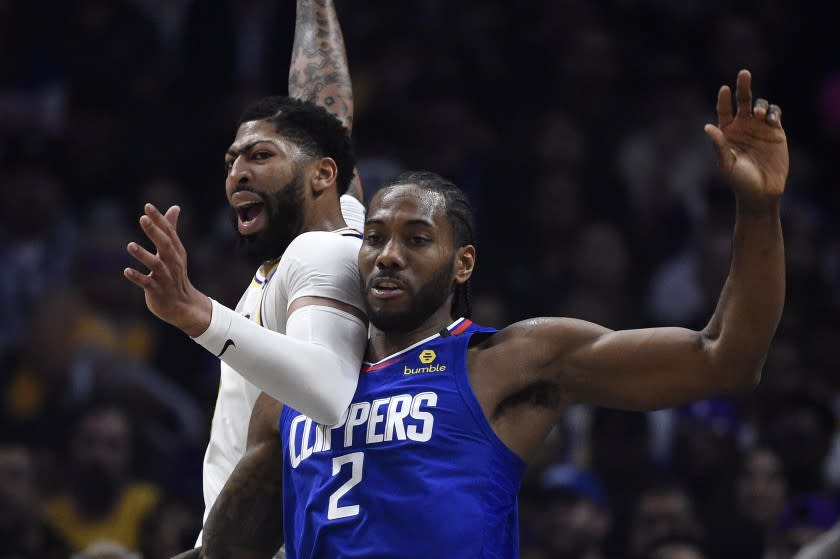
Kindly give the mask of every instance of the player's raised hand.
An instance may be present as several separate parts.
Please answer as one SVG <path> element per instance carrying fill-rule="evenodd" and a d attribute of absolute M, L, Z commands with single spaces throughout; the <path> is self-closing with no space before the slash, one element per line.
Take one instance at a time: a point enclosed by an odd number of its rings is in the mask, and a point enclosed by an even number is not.
<path fill-rule="evenodd" d="M 208 298 L 191 285 L 187 275 L 187 256 L 176 230 L 180 208 L 174 205 L 168 209 L 165 216 L 153 204 L 146 204 L 139 221 L 143 230 L 156 247 L 156 254 L 151 253 L 133 241 L 127 245 L 127 251 L 150 271 L 146 275 L 133 268 L 126 268 L 123 273 L 127 279 L 144 289 L 146 304 L 150 311 L 161 319 L 183 330 L 191 336 L 197 336 L 206 330 L 210 322 L 212 307 Z"/>
<path fill-rule="evenodd" d="M 739 201 L 748 204 L 756 203 L 760 205 L 776 201 L 783 193 L 788 172 L 789 162 L 788 148 L 785 134 L 781 124 L 781 108 L 759 97 L 753 104 L 751 88 L 751 74 L 746 70 L 741 70 L 737 76 L 736 93 L 736 110 L 733 116 L 732 94 L 729 87 L 725 85 L 720 88 L 717 101 L 718 126 L 707 124 L 704 130 L 714 143 L 720 168 L 732 186 Z"/>

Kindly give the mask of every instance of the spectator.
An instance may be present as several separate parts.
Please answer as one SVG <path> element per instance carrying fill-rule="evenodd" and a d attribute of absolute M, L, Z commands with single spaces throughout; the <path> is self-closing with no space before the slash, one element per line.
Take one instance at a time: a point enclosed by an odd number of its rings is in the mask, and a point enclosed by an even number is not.
<path fill-rule="evenodd" d="M 111 402 L 92 401 L 79 409 L 75 418 L 70 424 L 68 465 L 69 485 L 64 491 L 46 502 L 45 514 L 52 527 L 59 532 L 74 550 L 82 550 L 101 540 L 112 540 L 132 550 L 139 549 L 142 526 L 159 502 L 160 497 L 158 487 L 134 479 L 131 469 L 134 449 L 133 430 L 129 418 L 122 408 Z"/>
<path fill-rule="evenodd" d="M 64 208 L 63 186 L 58 178 L 44 169 L 26 168 L 0 178 L 0 317 L 0 353 L 19 344 L 24 321 L 29 309 L 52 289 L 61 285 L 66 279 L 76 252 L 78 235 L 72 214 Z"/>
<path fill-rule="evenodd" d="M 0 443 L 0 558 L 37 559 L 65 559 L 70 551 L 55 533 L 41 518 L 34 456 L 28 449 L 16 444 Z"/>
<path fill-rule="evenodd" d="M 760 529 L 766 542 L 775 531 L 786 502 L 787 488 L 781 462 L 777 454 L 767 446 L 758 446 L 746 451 L 742 459 L 741 468 L 736 481 L 736 498 L 739 512 L 754 522 Z"/>
<path fill-rule="evenodd" d="M 598 479 L 591 474 L 569 465 L 557 464 L 551 466 L 544 472 L 539 486 L 543 496 L 540 516 L 536 519 L 539 526 L 537 536 L 542 543 L 543 559 L 602 559 L 604 556 L 602 547 L 610 528 L 611 519 L 608 498 L 604 488 Z"/>
<path fill-rule="evenodd" d="M 697 538 L 702 536 L 702 531 L 689 493 L 677 483 L 665 480 L 656 482 L 642 492 L 637 501 L 631 523 L 629 546 L 629 556 L 636 558 L 643 558 L 648 549 L 655 543 L 663 538 L 679 535 L 687 535 Z"/>
<path fill-rule="evenodd" d="M 788 395 L 781 401 L 768 405 L 760 428 L 764 438 L 781 459 L 790 494 L 794 496 L 804 493 L 822 492 L 826 489 L 824 474 L 825 464 L 834 435 L 837 420 L 831 407 L 821 397 L 805 393 Z"/>

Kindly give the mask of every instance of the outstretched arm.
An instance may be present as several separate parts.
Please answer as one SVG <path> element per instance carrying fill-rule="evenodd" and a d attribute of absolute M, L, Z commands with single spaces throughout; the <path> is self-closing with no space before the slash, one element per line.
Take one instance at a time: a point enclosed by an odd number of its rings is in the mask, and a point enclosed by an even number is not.
<path fill-rule="evenodd" d="M 288 87 L 289 96 L 311 102 L 322 106 L 337 117 L 348 130 L 352 132 L 353 118 L 353 100 L 352 87 L 342 33 L 335 10 L 333 0 L 297 0 L 295 33 Z"/>
<path fill-rule="evenodd" d="M 674 406 L 721 393 L 752 387 L 758 381 L 764 360 L 782 313 L 785 285 L 783 240 L 780 222 L 780 201 L 788 172 L 788 151 L 779 108 L 761 99 L 751 103 L 751 75 L 743 69 L 737 77 L 737 113 L 733 115 L 731 93 L 727 86 L 720 88 L 717 107 L 719 126 L 706 125 L 706 132 L 715 144 L 720 168 L 736 194 L 737 209 L 730 271 L 712 318 L 701 332 L 677 327 L 614 331 L 587 322 L 568 319 L 537 319 L 513 325 L 489 341 L 486 359 L 507 359 L 506 366 L 520 374 L 508 376 L 506 393 L 541 382 L 554 387 L 565 403 L 582 402 L 623 409 L 646 410 Z"/>
<path fill-rule="evenodd" d="M 232 472 L 209 514 L 203 530 L 202 556 L 206 559 L 271 559 L 283 543 L 282 490 L 282 448 L 278 425 L 282 404 L 262 393 L 256 402 L 252 413 L 248 437 L 248 450 Z"/>
<path fill-rule="evenodd" d="M 336 13 L 333 0 L 297 0 L 296 23 L 292 58 L 290 68 L 288 87 L 289 96 L 315 103 L 324 107 L 338 118 L 348 130 L 352 132 L 353 120 L 353 93 L 343 36 Z M 363 199 L 362 189 L 358 174 L 354 172 L 354 177 L 348 192 L 359 200 Z"/>
<path fill-rule="evenodd" d="M 357 294 L 358 279 L 354 246 L 345 244 L 341 236 L 298 236 L 284 253 L 283 260 L 289 262 L 286 272 L 267 287 L 273 293 L 285 280 L 290 303 L 285 334 L 266 328 L 211 300 L 192 285 L 187 274 L 187 256 L 176 230 L 179 209 L 174 205 L 164 215 L 148 203 L 139 224 L 156 246 L 155 255 L 135 243 L 128 244 L 128 251 L 151 271 L 146 275 L 133 268 L 124 269 L 125 276 L 144 290 L 147 307 L 158 317 L 182 330 L 256 386 L 319 422 L 330 426 L 338 422 L 351 400 L 355 390 L 366 343 L 367 330 L 360 303 L 349 304 L 350 293 Z"/>

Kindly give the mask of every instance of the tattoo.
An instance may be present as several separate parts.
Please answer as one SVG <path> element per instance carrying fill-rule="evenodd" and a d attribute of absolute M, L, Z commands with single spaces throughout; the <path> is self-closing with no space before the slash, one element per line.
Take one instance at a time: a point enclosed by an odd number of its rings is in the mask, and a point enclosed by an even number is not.
<path fill-rule="evenodd" d="M 353 106 L 352 87 L 341 30 L 331 0 L 298 0 L 294 44 L 288 84 L 289 96 L 320 104 L 339 119 L 351 131 L 353 120 Z"/>
<path fill-rule="evenodd" d="M 209 559 L 242 557 L 271 559 L 283 543 L 282 518 L 282 450 L 279 436 L 261 442 L 246 453 L 234 470 L 212 508 L 204 527 L 202 548 L 205 557 Z"/>

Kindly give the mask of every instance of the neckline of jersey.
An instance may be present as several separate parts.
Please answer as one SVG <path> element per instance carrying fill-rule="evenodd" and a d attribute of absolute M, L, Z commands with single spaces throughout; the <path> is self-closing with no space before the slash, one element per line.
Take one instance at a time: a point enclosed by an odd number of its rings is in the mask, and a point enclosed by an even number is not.
<path fill-rule="evenodd" d="M 366 362 L 362 362 L 362 371 L 366 373 L 374 372 L 382 369 L 397 361 L 407 353 L 423 344 L 442 336 L 439 332 L 417 342 L 406 348 L 388 356 L 374 363 Z M 456 336 L 462 333 L 472 324 L 472 321 L 461 316 L 446 328 L 452 336 Z"/>

